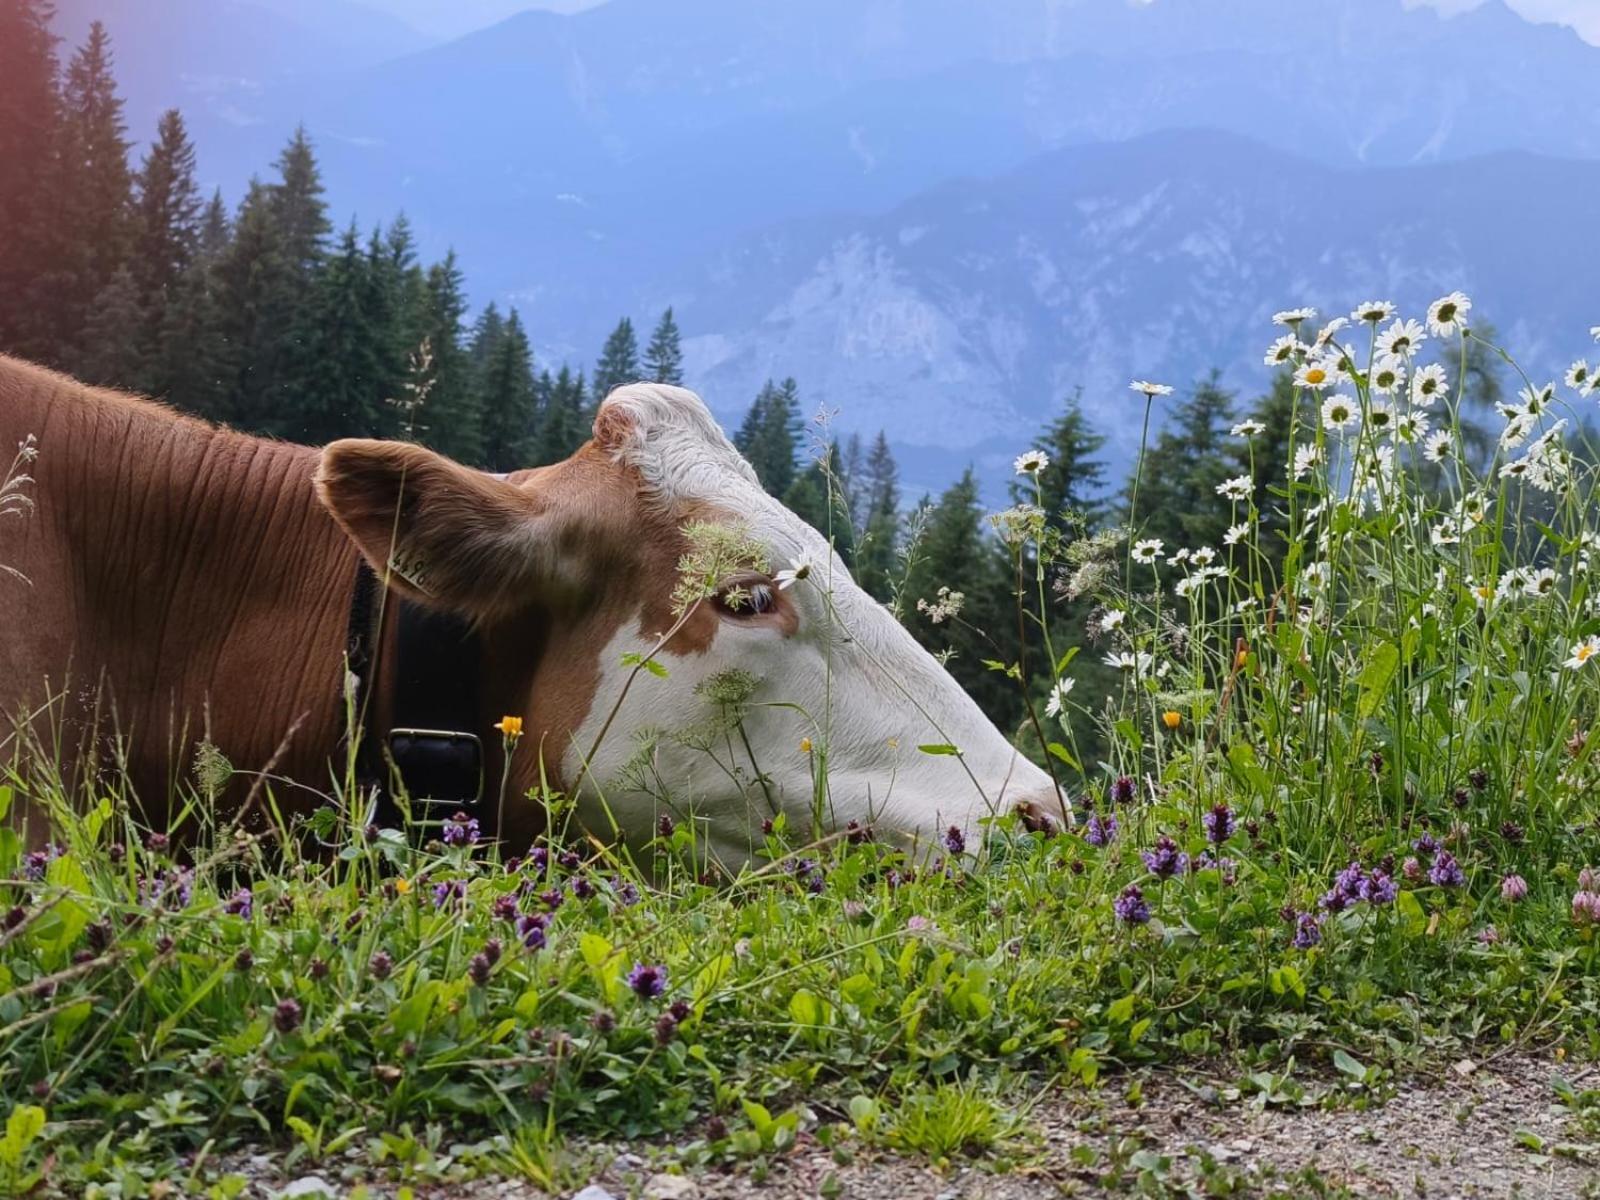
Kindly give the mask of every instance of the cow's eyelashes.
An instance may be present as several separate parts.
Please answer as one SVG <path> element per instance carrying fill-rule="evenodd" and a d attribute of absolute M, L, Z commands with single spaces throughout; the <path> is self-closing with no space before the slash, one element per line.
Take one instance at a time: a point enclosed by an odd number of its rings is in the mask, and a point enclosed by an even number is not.
<path fill-rule="evenodd" d="M 778 604 L 777 592 L 769 581 L 749 580 L 726 584 L 716 593 L 716 604 L 726 615 L 742 618 L 759 617 L 776 611 Z"/>

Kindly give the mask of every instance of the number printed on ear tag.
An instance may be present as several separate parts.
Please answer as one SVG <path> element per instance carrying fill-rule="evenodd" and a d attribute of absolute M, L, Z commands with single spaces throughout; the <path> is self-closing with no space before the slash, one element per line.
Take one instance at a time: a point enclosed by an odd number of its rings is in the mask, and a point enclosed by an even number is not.
<path fill-rule="evenodd" d="M 430 572 L 426 561 L 420 553 L 397 546 L 391 553 L 388 560 L 389 571 L 423 594 L 432 596 L 433 592 L 429 586 Z"/>

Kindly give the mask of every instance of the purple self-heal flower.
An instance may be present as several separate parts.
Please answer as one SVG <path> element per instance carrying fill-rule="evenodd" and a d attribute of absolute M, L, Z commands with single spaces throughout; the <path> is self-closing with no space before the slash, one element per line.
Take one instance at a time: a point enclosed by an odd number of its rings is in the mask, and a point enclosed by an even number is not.
<path fill-rule="evenodd" d="M 640 998 L 648 999 L 658 997 L 664 993 L 667 985 L 667 969 L 663 966 L 646 964 L 636 962 L 626 977 L 628 985 Z"/>
<path fill-rule="evenodd" d="M 1221 845 L 1231 837 L 1235 828 L 1235 821 L 1231 810 L 1227 804 L 1220 802 L 1202 817 L 1202 823 L 1207 839 L 1215 845 Z"/>
<path fill-rule="evenodd" d="M 549 863 L 549 853 L 546 847 L 540 846 L 533 846 L 530 850 L 525 861 L 535 874 L 542 875 L 547 872 Z"/>
<path fill-rule="evenodd" d="M 476 844 L 480 837 L 480 826 L 478 820 L 470 817 L 464 812 L 458 812 L 443 824 L 441 837 L 446 846 L 468 846 Z"/>
<path fill-rule="evenodd" d="M 573 895 L 580 900 L 586 900 L 592 897 L 596 890 L 592 882 L 585 876 L 580 875 L 573 878 L 570 885 Z"/>
<path fill-rule="evenodd" d="M 1117 918 L 1128 924 L 1145 924 L 1151 920 L 1151 911 L 1140 888 L 1134 884 L 1129 884 L 1113 902 L 1113 908 Z"/>
<path fill-rule="evenodd" d="M 533 950 L 542 949 L 546 944 L 546 918 L 541 914 L 527 914 L 517 917 L 514 926 L 517 935 L 526 948 Z"/>
<path fill-rule="evenodd" d="M 950 854 L 959 855 L 965 852 L 965 837 L 959 826 L 951 825 L 946 831 L 942 840 L 945 848 Z"/>
<path fill-rule="evenodd" d="M 1440 851 L 1429 873 L 1429 880 L 1438 887 L 1458 887 L 1464 885 L 1466 881 L 1464 873 L 1453 855 L 1446 851 Z"/>
<path fill-rule="evenodd" d="M 1116 778 L 1113 782 L 1110 789 L 1110 796 L 1113 803 L 1120 804 L 1129 804 L 1135 799 L 1137 792 L 1136 784 L 1132 777 L 1123 775 Z"/>
<path fill-rule="evenodd" d="M 1161 836 L 1153 848 L 1141 852 L 1141 858 L 1147 870 L 1161 879 L 1170 878 L 1187 870 L 1189 856 L 1180 850 L 1176 843 L 1169 836 Z"/>
<path fill-rule="evenodd" d="M 436 909 L 441 909 L 453 901 L 459 902 L 464 900 L 466 893 L 466 880 L 439 881 L 433 888 L 433 904 Z"/>
<path fill-rule="evenodd" d="M 1319 944 L 1322 940 L 1320 915 L 1312 912 L 1301 912 L 1296 919 L 1296 930 L 1292 943 L 1296 949 L 1309 949 Z"/>
<path fill-rule="evenodd" d="M 619 879 L 613 882 L 613 892 L 619 903 L 626 907 L 630 907 L 639 903 L 641 897 L 638 889 L 631 881 Z"/>
<path fill-rule="evenodd" d="M 1375 870 L 1362 881 L 1360 895 L 1362 899 L 1373 905 L 1386 905 L 1394 902 L 1398 894 L 1398 887 L 1392 876 L 1381 870 Z"/>
<path fill-rule="evenodd" d="M 1114 815 L 1106 815 L 1092 814 L 1085 823 L 1083 837 L 1089 845 L 1099 848 L 1106 846 L 1116 837 L 1118 830 L 1118 822 Z"/>
<path fill-rule="evenodd" d="M 1420 854 L 1431 856 L 1437 853 L 1440 848 L 1438 840 L 1430 834 L 1425 832 L 1413 842 L 1413 849 Z"/>
<path fill-rule="evenodd" d="M 253 896 L 251 890 L 247 887 L 241 887 L 234 892 L 224 906 L 225 912 L 239 916 L 246 920 L 250 920 L 253 912 Z"/>
<path fill-rule="evenodd" d="M 518 914 L 517 897 L 515 893 L 505 893 L 496 897 L 492 907 L 492 914 L 497 920 L 514 921 Z"/>

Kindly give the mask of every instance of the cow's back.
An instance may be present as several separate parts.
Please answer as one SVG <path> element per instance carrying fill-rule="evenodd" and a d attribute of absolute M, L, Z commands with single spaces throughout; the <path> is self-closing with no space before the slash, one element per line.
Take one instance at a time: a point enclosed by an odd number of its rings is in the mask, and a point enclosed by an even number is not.
<path fill-rule="evenodd" d="M 0 356 L 0 446 L 36 439 L 26 510 L 0 520 L 0 562 L 19 574 L 0 577 L 0 708 L 8 760 L 30 736 L 80 779 L 126 755 L 131 778 L 148 808 L 188 775 L 198 740 L 207 736 L 239 768 L 263 770 L 293 726 L 300 727 L 282 770 L 299 765 L 308 778 L 327 778 L 315 763 L 336 740 L 344 617 L 356 555 L 314 500 L 311 482 L 317 452 L 218 429 L 143 400 L 83 385 L 53 372 Z"/>

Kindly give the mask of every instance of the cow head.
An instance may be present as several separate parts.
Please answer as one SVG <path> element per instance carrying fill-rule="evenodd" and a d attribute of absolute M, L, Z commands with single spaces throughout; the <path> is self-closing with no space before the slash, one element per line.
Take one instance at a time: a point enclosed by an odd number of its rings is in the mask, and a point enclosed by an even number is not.
<path fill-rule="evenodd" d="M 484 631 L 495 664 L 491 710 L 524 716 L 526 736 L 513 758 L 511 798 L 545 777 L 577 792 L 587 827 L 643 840 L 664 811 L 695 821 L 702 840 L 725 862 L 742 862 L 761 841 L 761 822 L 781 811 L 802 831 L 817 813 L 833 829 L 855 819 L 889 836 L 930 838 L 951 823 L 970 830 L 977 817 L 1000 811 L 1059 812 L 1049 777 L 1015 751 L 971 699 L 885 608 L 857 586 L 823 537 L 767 494 L 696 395 L 680 388 L 640 384 L 617 389 L 598 410 L 593 439 L 565 463 L 501 477 L 466 468 L 413 444 L 345 440 L 326 447 L 318 476 L 319 497 L 374 567 L 411 598 L 473 617 Z M 507 801 L 507 836 L 536 819 Z M 957 748 L 959 754 L 923 752 L 929 743 Z"/>

